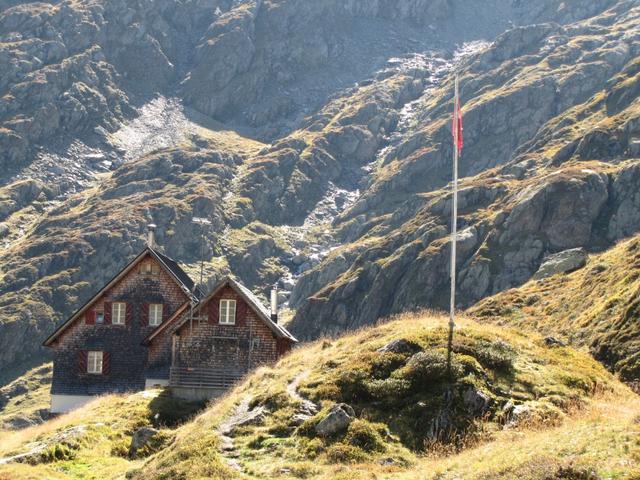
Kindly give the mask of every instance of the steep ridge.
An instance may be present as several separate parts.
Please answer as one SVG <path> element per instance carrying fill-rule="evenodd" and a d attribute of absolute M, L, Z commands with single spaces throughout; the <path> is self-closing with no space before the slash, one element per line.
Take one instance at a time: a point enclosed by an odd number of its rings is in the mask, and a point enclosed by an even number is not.
<path fill-rule="evenodd" d="M 466 61 L 462 70 L 463 97 L 467 100 L 462 171 L 469 177 L 462 181 L 459 272 L 460 306 L 468 306 L 483 297 L 523 283 L 536 272 L 545 254 L 576 247 L 601 248 L 637 230 L 638 225 L 631 206 L 637 169 L 640 107 L 637 86 L 637 27 L 640 12 L 637 2 L 623 2 L 598 18 L 563 27 L 548 25 L 520 28 L 502 35 L 490 48 Z M 296 288 L 304 289 L 293 324 L 294 331 L 305 338 L 357 327 L 375 318 L 420 306 L 444 307 L 448 277 L 450 194 L 443 189 L 449 177 L 451 148 L 447 105 L 450 81 L 427 95 L 419 130 L 386 155 L 360 199 L 334 222 L 337 237 L 345 240 L 345 246 L 332 252 L 325 262 L 301 277 Z M 592 47 L 581 59 L 584 43 Z"/>
<path fill-rule="evenodd" d="M 1 78 L 0 151 L 0 211 L 0 369 L 13 368 L 38 353 L 40 340 L 141 247 L 145 223 L 155 222 L 167 253 L 190 265 L 197 261 L 192 215 L 206 216 L 214 223 L 205 240 L 207 281 L 231 271 L 258 291 L 279 280 L 287 303 L 298 311 L 292 326 L 303 339 L 366 324 L 387 314 L 424 306 L 438 306 L 446 274 L 447 192 L 448 99 L 453 65 L 462 69 L 467 113 L 467 144 L 478 156 L 462 160 L 471 188 L 463 193 L 469 230 L 462 249 L 461 298 L 464 306 L 493 292 L 524 282 L 536 270 L 544 250 L 566 247 L 530 238 L 524 252 L 512 237 L 513 257 L 502 261 L 503 246 L 494 249 L 491 215 L 500 218 L 497 206 L 554 170 L 545 164 L 545 146 L 561 124 L 556 163 L 569 165 L 569 145 L 594 132 L 581 146 L 585 159 L 606 160 L 593 171 L 622 175 L 620 159 L 634 157 L 634 117 L 637 2 L 625 1 L 462 2 L 411 0 L 401 2 L 217 1 L 91 1 L 44 3 L 16 2 L 0 11 L 0 65 L 7 74 Z M 638 230 L 631 208 L 625 206 L 612 236 L 583 234 L 569 246 L 613 241 Z M 586 224 L 611 206 L 625 203 L 634 179 L 619 182 L 618 203 L 602 199 L 602 185 L 596 185 L 595 213 L 586 213 Z M 603 159 L 594 123 L 603 120 L 626 132 L 610 139 L 620 145 Z M 489 47 L 461 41 L 492 40 L 510 26 L 551 20 L 558 23 L 513 28 Z M 598 103 L 598 93 L 611 86 L 617 93 Z M 536 223 L 521 237 L 538 235 L 544 229 Z M 586 44 L 594 54 L 578 55 Z"/>

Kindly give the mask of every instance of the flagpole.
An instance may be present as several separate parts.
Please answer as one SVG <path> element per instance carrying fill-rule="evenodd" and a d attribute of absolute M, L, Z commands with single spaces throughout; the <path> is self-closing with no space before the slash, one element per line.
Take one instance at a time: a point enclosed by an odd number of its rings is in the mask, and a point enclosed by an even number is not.
<path fill-rule="evenodd" d="M 452 200 L 452 218 L 451 241 L 450 278 L 451 282 L 450 301 L 449 330 L 447 352 L 447 369 L 450 375 L 451 371 L 452 348 L 455 325 L 456 276 L 457 235 L 458 195 L 458 181 L 459 145 L 459 116 L 460 112 L 459 107 L 459 79 L 456 73 L 455 80 L 453 134 L 454 140 Z"/>

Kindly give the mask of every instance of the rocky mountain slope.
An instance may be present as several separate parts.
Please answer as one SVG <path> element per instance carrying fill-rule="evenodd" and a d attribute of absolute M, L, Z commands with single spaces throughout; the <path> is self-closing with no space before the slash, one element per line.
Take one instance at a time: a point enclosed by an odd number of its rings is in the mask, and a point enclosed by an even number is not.
<path fill-rule="evenodd" d="M 447 320 L 424 314 L 411 315 L 331 341 L 319 341 L 301 348 L 272 367 L 259 369 L 224 397 L 190 420 L 194 406 L 178 402 L 154 390 L 123 397 L 104 396 L 79 410 L 20 432 L 0 433 L 0 478 L 121 478 L 146 479 L 181 478 L 244 479 L 255 478 L 360 479 L 506 479 L 544 480 L 613 478 L 623 480 L 638 478 L 638 398 L 587 354 L 546 342 L 542 337 L 493 326 L 487 327 L 463 318 L 455 342 L 451 378 L 446 373 Z"/>
<path fill-rule="evenodd" d="M 304 339 L 365 325 L 390 314 L 427 306 L 441 307 L 447 283 L 450 157 L 449 123 L 453 69 L 461 72 L 465 114 L 460 271 L 460 306 L 467 306 L 488 295 L 525 283 L 537 270 L 546 254 L 576 247 L 600 250 L 639 230 L 635 192 L 640 151 L 638 33 L 640 5 L 632 0 L 459 1 L 455 0 L 351 1 L 268 0 L 260 1 L 150 1 L 80 0 L 60 2 L 10 2 L 0 12 L 0 97 L 0 368 L 6 375 L 42 354 L 38 342 L 142 247 L 145 224 L 159 224 L 159 240 L 169 255 L 194 267 L 198 259 L 199 231 L 189 219 L 203 215 L 213 222 L 205 244 L 207 281 L 231 271 L 258 292 L 279 281 L 285 302 L 296 312 L 291 326 Z"/>

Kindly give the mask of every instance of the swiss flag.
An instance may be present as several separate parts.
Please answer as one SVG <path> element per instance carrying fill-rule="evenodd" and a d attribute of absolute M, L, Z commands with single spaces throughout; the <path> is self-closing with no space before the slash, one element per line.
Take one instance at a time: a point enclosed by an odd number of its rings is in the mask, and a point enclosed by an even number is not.
<path fill-rule="evenodd" d="M 454 144 L 454 148 L 457 148 L 459 154 L 461 153 L 463 148 L 464 143 L 463 138 L 463 117 L 459 98 L 456 98 L 455 102 L 453 118 L 452 129 L 453 140 Z"/>

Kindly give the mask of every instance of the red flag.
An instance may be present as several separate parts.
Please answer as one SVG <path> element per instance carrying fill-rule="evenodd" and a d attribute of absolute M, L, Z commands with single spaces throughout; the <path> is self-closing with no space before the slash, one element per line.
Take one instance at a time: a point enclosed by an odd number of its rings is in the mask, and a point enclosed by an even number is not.
<path fill-rule="evenodd" d="M 459 98 L 456 98 L 454 110 L 453 120 L 452 127 L 452 132 L 454 144 L 454 148 L 458 148 L 458 153 L 461 153 L 464 144 L 463 137 L 463 117 Z"/>

